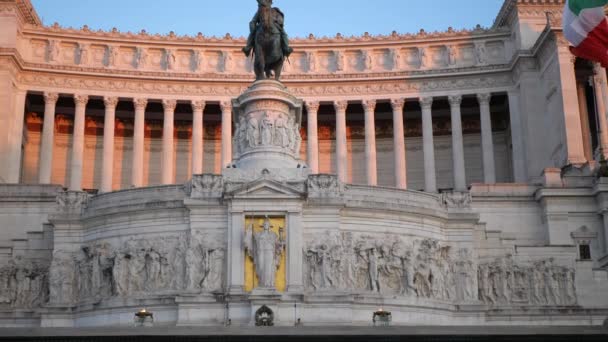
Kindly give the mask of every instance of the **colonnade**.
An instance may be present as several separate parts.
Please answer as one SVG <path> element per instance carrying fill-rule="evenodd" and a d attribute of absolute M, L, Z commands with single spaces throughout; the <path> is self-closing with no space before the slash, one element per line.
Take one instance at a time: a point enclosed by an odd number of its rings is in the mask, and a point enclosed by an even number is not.
<path fill-rule="evenodd" d="M 366 184 L 372 186 L 378 185 L 376 149 L 376 137 L 375 118 L 377 103 L 381 101 L 390 101 L 393 114 L 393 133 L 395 188 L 407 189 L 407 173 L 404 113 L 405 98 L 388 99 L 367 99 L 360 101 L 364 108 L 365 122 L 365 158 Z M 69 186 L 69 190 L 81 190 L 82 179 L 86 106 L 90 97 L 81 93 L 74 96 L 75 112 Z M 451 111 L 454 191 L 467 191 L 461 110 L 462 95 L 448 96 Z M 39 168 L 39 183 L 50 184 L 53 154 L 55 109 L 59 97 L 57 93 L 44 93 L 45 106 Z M 101 186 L 100 192 L 112 192 L 114 161 L 114 126 L 118 97 L 103 97 L 105 108 Z M 420 103 L 422 115 L 425 192 L 437 192 L 433 129 L 432 96 L 415 99 Z M 144 122 L 148 98 L 132 98 L 135 111 L 133 141 L 133 156 L 131 162 L 131 184 L 135 187 L 143 187 L 144 171 Z M 491 93 L 476 94 L 479 105 L 481 121 L 482 151 L 484 182 L 496 183 L 494 150 L 490 112 Z M 174 169 L 174 136 L 165 132 L 174 132 L 174 119 L 177 100 L 165 98 L 162 102 L 163 110 L 163 121 L 161 179 L 161 184 L 173 184 L 175 180 Z M 340 100 L 332 103 L 335 110 L 336 130 L 336 172 L 341 181 L 348 182 L 347 167 L 347 127 L 346 122 L 348 101 Z M 205 100 L 189 100 L 192 107 L 192 174 L 203 173 L 203 114 L 206 104 Z M 321 103 L 317 101 L 306 101 L 308 121 L 307 161 L 312 174 L 319 173 L 318 113 Z M 232 107 L 230 101 L 220 102 L 222 122 L 221 166 L 225 167 L 231 163 L 232 153 Z"/>
<path fill-rule="evenodd" d="M 79 94 L 74 95 L 75 111 L 69 186 L 70 190 L 78 191 L 82 190 L 82 179 L 86 106 L 90 96 Z M 39 184 L 50 184 L 53 158 L 54 134 L 54 125 L 56 106 L 59 97 L 57 93 L 44 93 L 45 104 L 44 119 L 40 153 L 39 176 Z M 115 118 L 116 108 L 119 101 L 118 97 L 103 97 L 105 107 L 101 190 L 101 192 L 112 192 L 114 161 L 114 146 Z M 149 100 L 145 98 L 133 98 L 135 113 L 133 139 L 133 154 L 131 162 L 131 183 L 133 187 L 142 187 L 144 176 L 144 159 L 145 113 Z M 175 179 L 173 163 L 174 159 L 174 135 L 164 133 L 174 131 L 174 118 L 178 100 L 172 99 L 166 99 L 161 102 L 164 110 L 163 123 L 161 179 L 162 184 L 173 184 Z M 192 143 L 192 174 L 199 174 L 203 173 L 203 113 L 206 103 L 202 100 L 191 100 L 193 116 Z M 231 105 L 227 102 L 221 104 L 222 112 L 222 138 L 225 143 L 222 146 L 222 165 L 229 165 L 231 156 Z"/>
<path fill-rule="evenodd" d="M 461 111 L 462 95 L 448 97 L 451 106 L 453 163 L 454 177 L 454 191 L 467 191 Z M 425 192 L 437 192 L 432 111 L 433 97 L 420 97 L 419 101 L 422 111 L 423 145 L 425 181 Z M 407 189 L 407 170 L 403 112 L 406 98 L 396 98 L 390 100 L 393 112 L 394 142 L 395 187 L 401 189 Z M 490 112 L 491 93 L 481 93 L 476 95 L 480 105 L 482 140 L 484 183 L 496 183 L 494 150 Z M 377 176 L 375 110 L 378 99 L 368 99 L 361 102 L 364 108 L 365 122 L 365 165 L 367 185 L 374 186 L 378 185 Z M 336 169 L 339 179 L 344 182 L 348 180 L 347 169 L 346 110 L 349 103 L 345 101 L 337 101 L 333 103 L 336 114 Z M 317 124 L 317 115 L 319 103 L 307 103 L 308 115 L 308 130 L 314 134 L 308 136 L 308 163 L 313 173 L 318 173 L 318 143 L 316 134 Z"/>

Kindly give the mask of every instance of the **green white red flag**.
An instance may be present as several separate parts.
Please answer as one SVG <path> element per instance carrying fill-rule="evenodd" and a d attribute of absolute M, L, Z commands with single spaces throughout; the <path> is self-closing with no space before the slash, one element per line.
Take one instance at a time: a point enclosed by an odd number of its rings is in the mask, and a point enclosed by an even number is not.
<path fill-rule="evenodd" d="M 608 0 L 567 0 L 563 17 L 564 35 L 568 41 L 572 44 L 571 50 L 574 55 L 593 61 L 601 63 L 604 68 L 608 67 L 608 22 L 605 15 L 604 8 L 608 3 Z"/>

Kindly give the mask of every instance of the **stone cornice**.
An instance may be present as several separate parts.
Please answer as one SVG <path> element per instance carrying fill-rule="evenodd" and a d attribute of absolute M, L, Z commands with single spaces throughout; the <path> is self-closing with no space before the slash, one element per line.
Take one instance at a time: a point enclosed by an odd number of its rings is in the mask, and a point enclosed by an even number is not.
<path fill-rule="evenodd" d="M 122 32 L 115 28 L 109 31 L 99 30 L 92 30 L 86 25 L 82 28 L 65 28 L 56 23 L 51 26 L 28 25 L 24 31 L 32 35 L 39 35 L 60 37 L 76 39 L 84 39 L 121 42 L 126 41 L 137 44 L 173 44 L 177 45 L 192 44 L 242 47 L 245 43 L 245 37 L 232 37 L 229 33 L 222 37 L 212 36 L 208 37 L 200 33 L 195 36 L 186 35 L 178 36 L 172 32 L 167 35 L 155 34 L 150 34 L 143 30 L 137 33 L 129 32 Z M 499 27 L 490 29 L 477 26 L 476 28 L 457 30 L 450 28 L 446 31 L 427 32 L 423 30 L 412 34 L 408 33 L 402 34 L 396 32 L 386 35 L 371 35 L 367 33 L 360 36 L 344 36 L 339 33 L 332 37 L 316 37 L 312 34 L 304 38 L 289 38 L 294 47 L 313 47 L 318 46 L 322 47 L 361 46 L 383 44 L 381 45 L 391 44 L 414 43 L 450 40 L 469 39 L 477 38 L 481 39 L 507 35 L 509 30 Z"/>
<path fill-rule="evenodd" d="M 22 22 L 30 25 L 37 26 L 41 26 L 42 23 L 31 3 L 30 0 L 0 0 L 0 12 L 3 12 L 11 7 L 11 5 L 15 6 L 18 14 Z"/>
<path fill-rule="evenodd" d="M 493 24 L 492 29 L 497 29 L 505 26 L 509 26 L 511 20 L 517 13 L 521 9 L 526 7 L 539 6 L 548 7 L 546 6 L 563 7 L 566 0 L 505 0 Z"/>

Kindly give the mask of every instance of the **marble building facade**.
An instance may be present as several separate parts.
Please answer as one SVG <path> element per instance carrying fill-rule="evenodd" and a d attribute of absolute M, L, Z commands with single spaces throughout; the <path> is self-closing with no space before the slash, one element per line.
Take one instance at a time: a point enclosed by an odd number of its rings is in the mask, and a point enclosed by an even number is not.
<path fill-rule="evenodd" d="M 572 57 L 561 31 L 562 0 L 506 0 L 492 27 L 403 34 L 293 38 L 294 49 L 280 85 L 255 88 L 251 62 L 240 53 L 244 38 L 162 35 L 42 25 L 29 0 L 0 0 L 0 327 L 131 326 L 134 312 L 145 306 L 155 313 L 155 325 L 252 325 L 257 310 L 264 304 L 274 310 L 276 325 L 370 325 L 372 312 L 380 307 L 392 311 L 394 325 L 601 325 L 608 317 L 608 179 L 602 163 L 608 156 L 607 73 L 600 66 Z M 278 238 L 273 256 L 278 268 L 271 281 L 261 276 L 257 241 L 266 223 Z M 279 102 L 250 104 L 257 90 L 262 98 Z"/>

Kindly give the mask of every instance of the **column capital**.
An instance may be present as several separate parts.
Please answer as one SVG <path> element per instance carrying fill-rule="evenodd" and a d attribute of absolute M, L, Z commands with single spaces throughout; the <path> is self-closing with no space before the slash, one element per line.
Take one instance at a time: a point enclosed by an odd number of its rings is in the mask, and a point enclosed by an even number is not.
<path fill-rule="evenodd" d="M 221 111 L 223 112 L 232 110 L 232 103 L 229 101 L 223 101 L 221 102 L 220 103 Z"/>
<path fill-rule="evenodd" d="M 110 107 L 115 109 L 119 101 L 118 97 L 104 97 L 104 104 L 106 107 L 106 108 Z"/>
<path fill-rule="evenodd" d="M 87 104 L 89 99 L 88 95 L 76 94 L 74 96 L 74 101 L 76 105 L 85 105 Z"/>
<path fill-rule="evenodd" d="M 422 108 L 431 108 L 434 100 L 433 97 L 421 97 L 419 100 L 420 104 Z"/>
<path fill-rule="evenodd" d="M 44 97 L 45 105 L 57 104 L 55 103 L 58 101 L 59 95 L 58 93 L 46 92 L 44 93 Z"/>
<path fill-rule="evenodd" d="M 365 111 L 368 112 L 374 112 L 376 107 L 377 101 L 373 99 L 368 99 L 370 100 L 363 100 L 362 103 L 363 106 Z"/>
<path fill-rule="evenodd" d="M 334 103 L 334 107 L 336 112 L 345 112 L 347 109 L 348 105 L 348 101 L 343 101 L 335 101 Z"/>
<path fill-rule="evenodd" d="M 405 103 L 405 99 L 403 98 L 393 98 L 395 99 L 391 99 L 391 104 L 393 111 L 402 111 Z"/>
<path fill-rule="evenodd" d="M 448 96 L 448 100 L 451 106 L 460 106 L 462 102 L 462 95 L 450 95 L 452 96 Z"/>
<path fill-rule="evenodd" d="M 145 110 L 147 106 L 148 102 L 149 101 L 145 98 L 134 98 L 133 101 L 134 105 L 136 110 Z"/>
<path fill-rule="evenodd" d="M 478 95 L 477 93 L 477 98 L 480 105 L 489 105 L 492 95 L 491 93 L 479 93 Z"/>
<path fill-rule="evenodd" d="M 166 100 L 162 100 L 162 103 L 165 111 L 174 111 L 176 107 L 177 103 L 177 101 L 172 99 L 164 99 Z"/>
<path fill-rule="evenodd" d="M 191 103 L 192 108 L 194 112 L 203 112 L 206 106 L 206 102 L 203 100 L 192 100 Z"/>
<path fill-rule="evenodd" d="M 321 104 L 317 101 L 306 101 L 305 104 L 308 113 L 315 112 L 315 113 L 318 112 L 320 105 Z"/>

